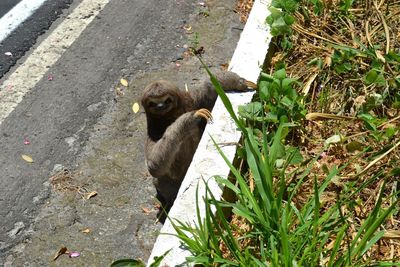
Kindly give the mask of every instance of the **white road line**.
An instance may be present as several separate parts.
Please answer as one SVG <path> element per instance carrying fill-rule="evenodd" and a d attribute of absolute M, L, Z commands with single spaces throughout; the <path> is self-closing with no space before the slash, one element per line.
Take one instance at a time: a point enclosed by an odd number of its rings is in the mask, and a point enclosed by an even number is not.
<path fill-rule="evenodd" d="M 0 42 L 2 41 L 15 29 L 24 21 L 32 15 L 36 9 L 40 7 L 46 0 L 22 0 L 8 12 L 0 19 Z"/>
<path fill-rule="evenodd" d="M 52 66 L 80 35 L 83 31 L 105 6 L 111 0 L 83 0 L 63 22 L 37 47 L 21 66 L 18 67 L 0 86 L 0 125 L 23 99 L 24 95 L 32 89 L 48 70 L 48 66 Z"/>

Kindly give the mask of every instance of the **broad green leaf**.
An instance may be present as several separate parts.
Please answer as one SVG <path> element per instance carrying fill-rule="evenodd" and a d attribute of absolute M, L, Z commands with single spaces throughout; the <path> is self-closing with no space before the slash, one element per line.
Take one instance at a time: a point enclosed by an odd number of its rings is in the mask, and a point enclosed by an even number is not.
<path fill-rule="evenodd" d="M 287 149 L 287 153 L 289 154 L 288 158 L 289 162 L 289 165 L 298 164 L 300 164 L 304 159 L 302 155 L 301 154 L 299 149 L 294 147 L 290 147 Z"/>
<path fill-rule="evenodd" d="M 364 82 L 368 85 L 372 84 L 373 83 L 374 83 L 378 76 L 378 74 L 376 70 L 372 69 L 373 70 L 368 71 L 364 77 Z"/>
<path fill-rule="evenodd" d="M 282 69 L 280 69 L 276 71 L 275 72 L 273 75 L 273 77 L 277 79 L 282 80 L 286 78 L 286 71 L 283 67 Z"/>

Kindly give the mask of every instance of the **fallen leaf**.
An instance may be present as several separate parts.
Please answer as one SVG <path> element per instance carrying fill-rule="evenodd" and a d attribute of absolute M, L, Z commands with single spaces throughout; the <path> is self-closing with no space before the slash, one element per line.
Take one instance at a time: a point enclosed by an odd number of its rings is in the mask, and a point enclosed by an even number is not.
<path fill-rule="evenodd" d="M 27 139 L 24 139 L 23 143 L 25 144 L 23 145 L 29 145 L 30 143 L 31 142 Z"/>
<path fill-rule="evenodd" d="M 33 157 L 31 157 L 27 155 L 23 154 L 21 155 L 24 160 L 29 163 L 33 163 L 34 162 L 32 158 Z"/>
<path fill-rule="evenodd" d="M 225 71 L 227 71 L 229 66 L 229 63 L 223 63 L 221 64 L 220 65 L 221 69 Z"/>
<path fill-rule="evenodd" d="M 378 59 L 383 63 L 387 62 L 386 61 L 384 57 L 382 52 L 378 50 L 375 50 L 375 53 Z"/>
<path fill-rule="evenodd" d="M 127 80 L 122 78 L 120 81 L 121 84 L 126 87 L 128 86 L 128 81 Z"/>
<path fill-rule="evenodd" d="M 12 53 L 10 52 L 5 52 L 4 54 L 7 56 L 12 56 Z"/>
<path fill-rule="evenodd" d="M 329 55 L 324 58 L 323 66 L 326 67 L 330 67 L 332 63 L 332 59 L 331 55 Z"/>
<path fill-rule="evenodd" d="M 91 229 L 89 228 L 84 228 L 86 229 L 82 229 L 81 232 L 87 234 L 91 232 Z"/>
<path fill-rule="evenodd" d="M 92 191 L 92 192 L 86 194 L 85 199 L 89 199 L 96 196 L 98 193 L 96 191 Z"/>
<path fill-rule="evenodd" d="M 148 208 L 142 207 L 142 211 L 147 214 L 151 213 L 151 210 Z"/>
<path fill-rule="evenodd" d="M 138 103 L 136 101 L 132 106 L 132 110 L 135 114 L 136 113 L 139 111 L 140 107 Z"/>
<path fill-rule="evenodd" d="M 47 78 L 49 82 L 50 81 L 53 81 L 53 75 L 51 74 L 49 74 Z"/>
<path fill-rule="evenodd" d="M 68 252 L 67 248 L 63 246 L 63 247 L 60 248 L 56 253 L 53 259 L 53 261 L 57 260 L 61 255 L 68 253 Z"/>
<path fill-rule="evenodd" d="M 80 253 L 78 252 L 70 252 L 69 255 L 70 258 L 75 258 L 80 256 Z"/>
<path fill-rule="evenodd" d="M 336 144 L 342 142 L 343 140 L 342 136 L 340 135 L 334 135 L 326 139 L 324 143 L 326 147 L 327 146 L 328 146 L 332 144 Z"/>
<path fill-rule="evenodd" d="M 359 95 L 361 96 L 359 96 L 354 99 L 354 103 L 356 106 L 357 107 L 361 107 L 365 102 L 366 104 L 366 100 L 365 96 Z"/>

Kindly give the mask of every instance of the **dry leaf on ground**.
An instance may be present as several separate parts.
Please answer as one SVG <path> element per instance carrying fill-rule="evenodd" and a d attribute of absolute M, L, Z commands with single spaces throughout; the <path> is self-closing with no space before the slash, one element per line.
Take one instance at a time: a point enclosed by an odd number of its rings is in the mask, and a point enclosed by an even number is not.
<path fill-rule="evenodd" d="M 128 86 L 128 81 L 127 80 L 122 78 L 120 81 L 121 84 L 126 87 Z"/>
<path fill-rule="evenodd" d="M 53 259 L 53 261 L 57 260 L 61 255 L 68 253 L 68 252 L 67 248 L 63 246 L 63 247 L 60 248 L 56 253 Z"/>
<path fill-rule="evenodd" d="M 87 199 L 89 199 L 96 196 L 98 193 L 96 191 L 92 191 L 92 192 L 87 193 L 84 198 Z"/>
<path fill-rule="evenodd" d="M 22 157 L 22 160 L 23 158 L 26 162 L 30 163 L 33 163 L 34 161 L 31 156 L 29 156 L 24 154 L 20 156 Z"/>
<path fill-rule="evenodd" d="M 146 214 L 147 214 L 151 213 L 151 210 L 149 208 L 143 207 L 142 206 L 142 211 Z"/>
<path fill-rule="evenodd" d="M 81 232 L 87 234 L 91 232 L 91 229 L 89 228 L 84 228 L 86 229 L 82 229 Z"/>
<path fill-rule="evenodd" d="M 139 111 L 140 107 L 138 103 L 136 101 L 132 106 L 132 110 L 135 114 L 136 113 Z"/>

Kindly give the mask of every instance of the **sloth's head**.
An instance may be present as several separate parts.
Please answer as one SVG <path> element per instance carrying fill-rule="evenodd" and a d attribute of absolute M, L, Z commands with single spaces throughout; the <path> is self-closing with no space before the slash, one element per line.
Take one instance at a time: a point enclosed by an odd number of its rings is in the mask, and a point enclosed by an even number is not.
<path fill-rule="evenodd" d="M 158 117 L 169 116 L 173 115 L 182 105 L 182 92 L 173 84 L 167 81 L 163 80 L 159 80 L 151 83 L 144 89 L 144 93 L 141 101 L 147 115 L 150 115 Z"/>

